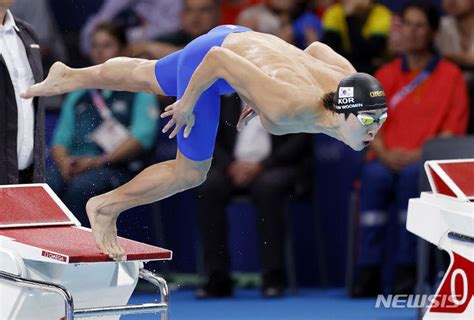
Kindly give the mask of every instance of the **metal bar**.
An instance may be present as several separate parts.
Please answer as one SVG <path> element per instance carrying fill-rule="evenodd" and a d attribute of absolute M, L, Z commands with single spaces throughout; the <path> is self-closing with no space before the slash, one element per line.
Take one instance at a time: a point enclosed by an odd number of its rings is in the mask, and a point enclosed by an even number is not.
<path fill-rule="evenodd" d="M 124 315 L 150 313 L 166 312 L 168 307 L 166 304 L 160 303 L 148 303 L 150 304 L 134 305 L 117 306 L 109 307 L 100 307 L 94 308 L 78 309 L 74 311 L 74 317 L 79 318 L 96 316 L 115 315 L 117 314 Z"/>
<path fill-rule="evenodd" d="M 164 279 L 145 269 L 141 269 L 139 272 L 139 277 L 147 281 L 155 286 L 159 289 L 161 298 L 160 303 L 151 303 L 139 305 L 116 306 L 91 308 L 83 309 L 78 309 L 74 311 L 74 315 L 78 318 L 109 315 L 119 314 L 124 315 L 131 314 L 154 313 L 161 312 L 161 320 L 169 320 L 169 304 L 170 296 L 168 286 Z"/>
<path fill-rule="evenodd" d="M 52 292 L 61 295 L 65 302 L 65 320 L 74 320 L 74 318 L 120 314 L 122 315 L 131 314 L 154 313 L 161 312 L 161 320 L 169 320 L 169 290 L 166 281 L 162 278 L 151 272 L 145 269 L 141 269 L 139 273 L 140 277 L 156 286 L 160 291 L 161 299 L 161 303 L 151 303 L 139 305 L 112 306 L 108 307 L 87 308 L 74 310 L 73 298 L 69 291 L 61 285 L 45 282 L 27 279 L 21 277 L 4 271 L 0 271 L 0 280 L 12 283 L 22 287 L 30 288 Z"/>
<path fill-rule="evenodd" d="M 0 271 L 0 280 L 14 284 L 23 287 L 27 288 L 47 291 L 58 294 L 62 297 L 65 302 L 65 316 L 66 320 L 74 320 L 74 307 L 73 298 L 69 291 L 64 287 L 60 285 L 41 281 L 26 279 L 16 275 L 2 271 Z"/>
<path fill-rule="evenodd" d="M 161 313 L 161 320 L 170 320 L 169 304 L 170 306 L 170 295 L 168 286 L 165 280 L 152 272 L 145 269 L 141 269 L 139 273 L 139 277 L 145 280 L 159 288 L 161 299 L 161 304 L 165 304 L 168 308 Z"/>
<path fill-rule="evenodd" d="M 470 243 L 474 243 L 474 237 L 469 236 L 454 232 L 449 232 L 448 234 L 448 238 L 464 242 Z"/>

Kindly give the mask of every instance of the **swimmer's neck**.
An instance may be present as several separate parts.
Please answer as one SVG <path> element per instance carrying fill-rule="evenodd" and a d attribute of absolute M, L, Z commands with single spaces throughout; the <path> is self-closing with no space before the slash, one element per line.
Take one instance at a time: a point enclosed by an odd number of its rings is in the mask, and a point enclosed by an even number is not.
<path fill-rule="evenodd" d="M 327 109 L 323 109 L 318 116 L 315 123 L 314 123 L 312 128 L 311 133 L 322 133 L 326 135 L 330 136 L 338 140 L 343 141 L 343 137 L 340 132 L 341 124 L 341 117 L 345 116 L 336 113 Z"/>

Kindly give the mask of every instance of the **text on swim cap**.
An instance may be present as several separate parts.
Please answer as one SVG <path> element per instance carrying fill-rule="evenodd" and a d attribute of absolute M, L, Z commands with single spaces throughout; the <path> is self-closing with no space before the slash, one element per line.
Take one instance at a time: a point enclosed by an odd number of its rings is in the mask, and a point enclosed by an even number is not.
<path fill-rule="evenodd" d="M 338 98 L 338 104 L 343 104 L 354 103 L 354 98 Z"/>
<path fill-rule="evenodd" d="M 363 104 L 361 103 L 354 103 L 352 104 L 336 106 L 336 109 L 341 110 L 357 108 L 359 108 L 363 107 Z"/>
<path fill-rule="evenodd" d="M 382 91 L 372 91 L 369 93 L 370 97 L 380 97 L 385 96 L 385 92 L 381 90 Z"/>

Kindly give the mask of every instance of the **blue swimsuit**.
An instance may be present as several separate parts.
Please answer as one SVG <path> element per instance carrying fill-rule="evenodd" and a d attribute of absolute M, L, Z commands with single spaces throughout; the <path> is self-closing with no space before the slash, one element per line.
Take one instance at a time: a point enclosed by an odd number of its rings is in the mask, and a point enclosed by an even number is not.
<path fill-rule="evenodd" d="M 220 46 L 228 34 L 238 32 L 247 32 L 252 30 L 244 27 L 231 25 L 222 25 L 211 30 L 206 34 L 195 39 L 184 48 L 157 61 L 155 68 L 156 79 L 166 95 L 171 96 L 176 96 L 179 100 L 184 93 L 191 78 L 195 70 L 199 65 L 209 50 L 214 46 Z M 194 112 L 195 118 L 195 124 L 189 137 L 184 139 L 183 135 L 184 127 L 177 136 L 178 148 L 188 158 L 195 161 L 203 161 L 211 158 L 214 150 L 214 145 L 219 122 L 220 104 L 220 95 L 236 92 L 224 79 L 218 79 L 215 83 L 202 93 L 195 106 Z"/>

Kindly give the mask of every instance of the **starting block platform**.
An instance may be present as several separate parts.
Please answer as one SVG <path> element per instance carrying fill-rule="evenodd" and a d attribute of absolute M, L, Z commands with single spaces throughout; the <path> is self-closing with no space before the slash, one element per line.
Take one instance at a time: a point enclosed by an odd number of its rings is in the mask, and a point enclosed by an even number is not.
<path fill-rule="evenodd" d="M 80 223 L 46 184 L 17 185 L 0 186 L 0 319 L 72 319 L 82 317 L 88 317 L 104 319 L 118 319 L 122 314 L 161 312 L 161 320 L 169 319 L 169 293 L 166 281 L 144 268 L 146 262 L 154 260 L 172 260 L 172 252 L 168 250 L 119 237 L 119 242 L 126 252 L 128 261 L 115 262 L 97 248 L 91 230 L 80 226 Z M 126 305 L 135 288 L 139 278 L 143 278 L 156 286 L 161 295 L 160 303 L 152 303 L 140 305 Z"/>
<path fill-rule="evenodd" d="M 433 192 L 422 192 L 420 198 L 410 199 L 408 209 L 407 230 L 434 244 L 439 248 L 448 252 L 451 259 L 450 265 L 423 318 L 425 320 L 443 319 L 450 320 L 474 320 L 474 159 L 456 160 L 428 161 L 424 165 Z"/>

